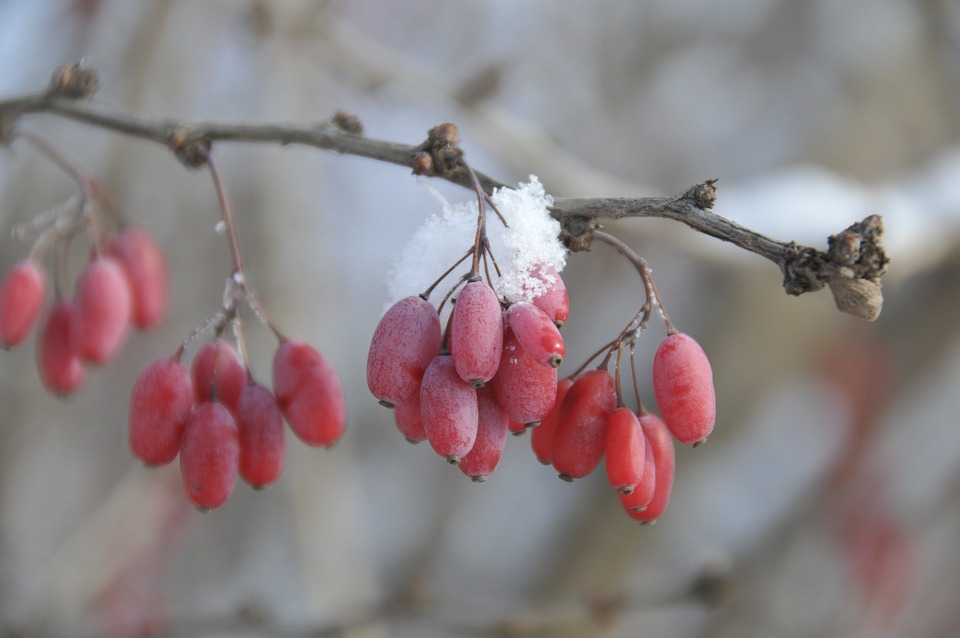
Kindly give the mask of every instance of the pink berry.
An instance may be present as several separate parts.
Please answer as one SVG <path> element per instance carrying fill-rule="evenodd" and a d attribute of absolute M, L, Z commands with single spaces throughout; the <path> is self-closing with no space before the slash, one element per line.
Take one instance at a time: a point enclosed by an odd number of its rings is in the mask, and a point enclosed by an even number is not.
<path fill-rule="evenodd" d="M 493 392 L 489 387 L 484 387 L 477 390 L 478 417 L 478 428 L 476 440 L 469 453 L 462 457 L 459 467 L 462 472 L 476 482 L 483 482 L 495 469 L 498 464 L 504 449 L 508 427 L 508 418 L 497 402 Z"/>
<path fill-rule="evenodd" d="M 662 420 L 654 414 L 649 413 L 639 417 L 640 424 L 646 438 L 647 446 L 651 449 L 655 482 L 653 489 L 653 494 L 646 507 L 641 511 L 627 511 L 631 518 L 647 523 L 651 523 L 660 517 L 668 505 L 673 484 L 675 468 L 675 452 L 673 439 L 669 430 Z M 641 492 L 640 485 L 634 492 Z M 649 464 L 645 472 L 649 471 Z"/>
<path fill-rule="evenodd" d="M 129 445 L 134 456 L 149 465 L 163 465 L 171 462 L 179 453 L 183 428 L 190 415 L 193 404 L 194 394 L 190 373 L 179 361 L 169 358 L 163 358 L 151 363 L 141 374 L 134 385 L 129 410 L 128 429 Z"/>
<path fill-rule="evenodd" d="M 509 326 L 513 331 L 519 343 L 531 360 L 535 361 L 541 365 L 557 368 L 561 365 L 565 351 L 565 344 L 555 324 L 544 312 L 534 305 L 522 302 L 511 305 L 507 312 L 507 321 Z"/>
<path fill-rule="evenodd" d="M 72 310 L 70 302 L 61 300 L 54 303 L 49 312 L 41 329 L 37 343 L 37 365 L 40 377 L 46 388 L 52 393 L 65 396 L 77 390 L 85 381 L 85 369 L 83 363 L 77 355 L 72 346 L 70 337 Z"/>
<path fill-rule="evenodd" d="M 165 312 L 167 299 L 167 269 L 164 255 L 152 237 L 146 231 L 136 228 L 130 228 L 116 235 L 111 236 L 105 244 L 105 251 L 120 262 L 129 280 L 132 296 L 132 313 L 131 320 L 134 326 L 141 329 L 153 327 L 161 321 Z"/>
<path fill-rule="evenodd" d="M 200 510 L 210 510 L 223 505 L 233 491 L 238 470 L 239 447 L 237 427 L 233 416 L 222 404 L 208 402 L 199 405 L 192 411 L 184 427 L 181 443 L 180 456 L 181 477 L 189 499 Z"/>
<path fill-rule="evenodd" d="M 81 359 L 94 364 L 103 364 L 115 356 L 126 338 L 131 316 L 131 293 L 129 281 L 117 259 L 107 256 L 99 256 L 90 261 L 77 281 L 72 308 L 70 327 L 70 338 L 73 348 Z"/>
<path fill-rule="evenodd" d="M 379 322 L 371 341 L 367 360 L 366 375 L 368 387 L 373 395 L 386 405 L 395 405 L 407 401 L 415 394 L 419 393 L 420 382 L 426 368 L 440 350 L 442 338 L 441 326 L 436 309 L 427 301 L 417 296 L 402 299 L 391 307 Z"/>
<path fill-rule="evenodd" d="M 458 463 L 472 448 L 476 440 L 478 427 L 478 404 L 476 390 L 459 376 L 451 356 L 441 354 L 434 359 L 425 371 L 421 387 L 420 403 L 423 423 L 428 440 L 435 451 L 452 463 Z"/>
<path fill-rule="evenodd" d="M 640 481 L 629 494 L 619 493 L 618 495 L 624 508 L 629 515 L 646 510 L 654 495 L 656 484 L 656 469 L 652 445 L 647 442 L 644 434 L 644 469 Z"/>
<path fill-rule="evenodd" d="M 31 330 L 39 315 L 46 292 L 47 285 L 45 272 L 41 264 L 32 258 L 27 258 L 15 264 L 0 283 L 0 347 L 11 348 L 24 340 Z"/>
<path fill-rule="evenodd" d="M 606 442 L 606 469 L 609 482 L 619 493 L 630 494 L 640 482 L 644 472 L 646 456 L 646 442 L 636 414 L 628 408 L 620 407 L 610 414 Z"/>
<path fill-rule="evenodd" d="M 212 401 L 221 403 L 235 414 L 242 390 L 247 386 L 247 372 L 236 350 L 226 340 L 218 339 L 205 343 L 195 354 L 191 367 L 191 372 L 196 404 Z"/>
<path fill-rule="evenodd" d="M 239 397 L 236 414 L 239 444 L 239 473 L 245 482 L 255 488 L 261 488 L 273 483 L 280 477 L 283 466 L 285 445 L 282 416 L 274 396 L 268 388 L 256 383 L 251 383 L 244 388 Z"/>
<path fill-rule="evenodd" d="M 531 445 L 535 455 L 539 462 L 545 465 L 553 464 L 553 443 L 562 405 L 568 392 L 573 384 L 572 380 L 564 377 L 557 385 L 554 392 L 554 404 L 550 410 L 533 430 L 531 437 Z"/>
<path fill-rule="evenodd" d="M 393 409 L 394 420 L 399 430 L 408 441 L 412 443 L 418 443 L 427 439 L 426 431 L 425 430 L 421 413 L 419 385 L 418 392 L 405 402 L 396 404 Z"/>
<path fill-rule="evenodd" d="M 701 444 L 714 429 L 716 406 L 711 366 L 703 350 L 695 340 L 682 333 L 672 333 L 662 340 L 654 356 L 652 378 L 653 387 L 657 402 L 664 421 L 677 440 L 683 443 Z"/>
<path fill-rule="evenodd" d="M 323 356 L 308 343 L 298 340 L 286 340 L 276 352 L 273 363 L 273 389 L 283 416 L 296 435 L 310 446 L 329 446 L 336 442 L 343 433 L 346 423 L 345 403 L 339 379 L 334 370 Z"/>
<path fill-rule="evenodd" d="M 590 473 L 602 459 L 606 445 L 606 438 L 609 416 L 617 407 L 616 391 L 614 378 L 607 370 L 599 369 L 586 372 L 574 381 L 562 404 L 553 444 L 553 466 L 565 480 L 580 478 Z"/>
<path fill-rule="evenodd" d="M 533 360 L 519 342 L 512 328 L 508 327 L 505 332 L 500 363 L 497 373 L 490 382 L 498 401 L 509 418 L 524 424 L 534 424 L 540 422 L 553 406 L 556 400 L 557 380 L 557 372 L 555 368 L 543 365 Z"/>
<path fill-rule="evenodd" d="M 530 276 L 543 282 L 546 286 L 546 291 L 531 302 L 539 308 L 560 328 L 569 318 L 569 300 L 564 283 L 558 272 L 553 267 L 540 265 L 533 269 Z"/>
<path fill-rule="evenodd" d="M 475 387 L 481 386 L 492 378 L 497 371 L 500 361 L 504 330 L 503 315 L 497 295 L 490 286 L 479 280 L 467 282 L 457 297 L 451 320 L 450 351 L 458 373 L 462 379 Z"/>

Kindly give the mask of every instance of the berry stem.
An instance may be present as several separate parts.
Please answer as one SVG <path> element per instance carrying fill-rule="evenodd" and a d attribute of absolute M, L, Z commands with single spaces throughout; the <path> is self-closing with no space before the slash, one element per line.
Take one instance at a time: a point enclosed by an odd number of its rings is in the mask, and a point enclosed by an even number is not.
<path fill-rule="evenodd" d="M 244 273 L 244 263 L 235 228 L 233 212 L 219 172 L 209 151 L 203 150 L 204 158 L 212 179 L 220 207 L 223 224 L 230 246 L 236 273 Z"/>
<path fill-rule="evenodd" d="M 435 288 L 456 268 L 472 255 L 472 250 L 469 250 L 451 266 L 421 294 L 419 296 L 426 301 L 428 301 L 430 296 Z"/>

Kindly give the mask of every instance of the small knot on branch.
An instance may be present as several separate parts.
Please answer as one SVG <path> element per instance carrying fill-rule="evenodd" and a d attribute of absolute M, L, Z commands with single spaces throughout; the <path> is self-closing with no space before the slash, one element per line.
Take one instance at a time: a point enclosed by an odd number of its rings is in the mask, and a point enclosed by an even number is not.
<path fill-rule="evenodd" d="M 562 217 L 561 224 L 561 234 L 560 238 L 565 247 L 572 252 L 590 251 L 593 239 L 593 231 L 598 230 L 601 226 L 597 219 L 583 216 Z"/>
<path fill-rule="evenodd" d="M 47 91 L 49 96 L 73 99 L 87 98 L 94 95 L 99 88 L 99 80 L 96 72 L 82 61 L 60 67 L 52 75 Z"/>
<path fill-rule="evenodd" d="M 414 173 L 418 175 L 435 176 L 449 176 L 455 173 L 463 173 L 462 162 L 463 151 L 458 145 L 460 140 L 458 130 L 455 124 L 449 123 L 444 123 L 431 128 L 428 132 L 427 139 L 417 147 L 411 155 L 411 165 Z"/>
<path fill-rule="evenodd" d="M 343 131 L 355 135 L 363 135 L 364 129 L 361 119 L 356 115 L 343 110 L 338 110 L 332 118 L 333 124 Z"/>
<path fill-rule="evenodd" d="M 712 209 L 716 202 L 716 196 L 717 190 L 715 185 L 718 179 L 710 179 L 706 181 L 696 184 L 681 197 L 690 200 L 695 206 L 701 209 Z"/>
<path fill-rule="evenodd" d="M 196 134 L 192 130 L 185 128 L 177 128 L 169 135 L 168 142 L 169 147 L 180 161 L 189 168 L 198 168 L 204 165 L 207 161 L 212 144 L 211 140 Z"/>

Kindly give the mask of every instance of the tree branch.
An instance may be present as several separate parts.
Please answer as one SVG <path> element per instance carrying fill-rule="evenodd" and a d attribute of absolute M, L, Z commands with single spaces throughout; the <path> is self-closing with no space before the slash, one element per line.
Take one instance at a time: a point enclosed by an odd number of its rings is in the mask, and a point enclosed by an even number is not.
<path fill-rule="evenodd" d="M 408 167 L 417 175 L 436 176 L 469 189 L 473 186 L 464 162 L 455 125 L 444 123 L 430 130 L 425 141 L 415 146 L 365 137 L 360 119 L 342 111 L 331 118 L 311 124 L 278 123 L 181 121 L 165 118 L 152 118 L 87 99 L 98 89 L 96 74 L 78 64 L 58 69 L 46 91 L 0 101 L 0 141 L 8 142 L 16 136 L 15 125 L 21 116 L 42 112 L 167 146 L 187 167 L 203 166 L 214 141 L 237 141 L 304 145 Z M 714 180 L 707 180 L 673 197 L 623 198 L 556 198 L 552 213 L 561 221 L 563 239 L 569 250 L 588 250 L 600 220 L 630 217 L 657 217 L 681 222 L 699 232 L 726 241 L 773 261 L 781 269 L 785 291 L 795 296 L 830 286 L 839 309 L 869 321 L 877 318 L 882 305 L 881 278 L 889 261 L 882 246 L 883 225 L 879 215 L 873 215 L 828 238 L 827 250 L 774 240 L 711 212 L 717 194 Z M 502 182 L 478 172 L 476 176 L 486 193 L 505 186 Z"/>

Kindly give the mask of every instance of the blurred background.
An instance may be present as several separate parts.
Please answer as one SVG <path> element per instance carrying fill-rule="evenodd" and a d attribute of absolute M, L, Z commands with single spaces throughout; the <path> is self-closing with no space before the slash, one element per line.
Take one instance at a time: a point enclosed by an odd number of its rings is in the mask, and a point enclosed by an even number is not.
<path fill-rule="evenodd" d="M 159 238 L 169 257 L 172 297 L 163 327 L 134 335 L 115 363 L 90 372 L 84 389 L 65 401 L 45 393 L 35 373 L 33 343 L 0 354 L 0 634 L 9 636 L 270 635 L 431 636 L 946 636 L 960 633 L 960 432 L 960 119 L 960 6 L 952 0 L 815 0 L 653 1 L 237 1 L 0 0 L 0 95 L 41 90 L 55 67 L 83 58 L 101 74 L 100 100 L 153 116 L 189 119 L 318 121 L 343 108 L 359 115 L 371 137 L 416 144 L 435 123 L 456 122 L 472 166 L 511 184 L 536 174 L 554 196 L 668 195 L 708 178 L 719 178 L 717 213 L 776 238 L 825 247 L 827 236 L 872 213 L 884 215 L 890 263 L 881 318 L 870 325 L 837 312 L 828 291 L 788 298 L 775 265 L 670 221 L 629 220 L 608 227 L 649 261 L 673 321 L 700 341 L 712 360 L 719 404 L 718 425 L 707 446 L 680 450 L 671 507 L 654 527 L 641 527 L 624 515 L 602 472 L 568 485 L 534 460 L 527 437 L 509 440 L 501 465 L 485 484 L 473 484 L 424 445 L 408 445 L 363 383 L 367 345 L 386 299 L 383 279 L 400 244 L 439 206 L 431 191 L 400 167 L 305 148 L 223 143 L 214 150 L 235 208 L 250 281 L 281 328 L 318 346 L 341 374 L 348 402 L 349 430 L 335 450 L 314 450 L 288 437 L 288 462 L 280 483 L 258 493 L 240 484 L 226 506 L 208 515 L 195 512 L 182 493 L 177 465 L 149 470 L 129 456 L 126 438 L 127 401 L 133 381 L 148 362 L 171 353 L 191 330 L 217 311 L 231 263 L 226 240 L 215 232 L 218 206 L 207 172 L 186 170 L 164 147 L 40 114 L 20 121 L 97 178 L 117 208 Z M 621 330 L 643 299 L 630 265 L 602 246 L 571 257 L 564 275 L 571 295 L 566 372 Z M 71 180 L 16 139 L 0 155 L 0 267 L 4 272 L 30 249 L 13 231 L 76 193 Z M 275 340 L 248 316 L 254 375 L 267 381 Z M 655 323 L 636 355 L 644 370 L 663 331 Z M 429 182 L 453 201 L 470 198 L 463 189 Z"/>

